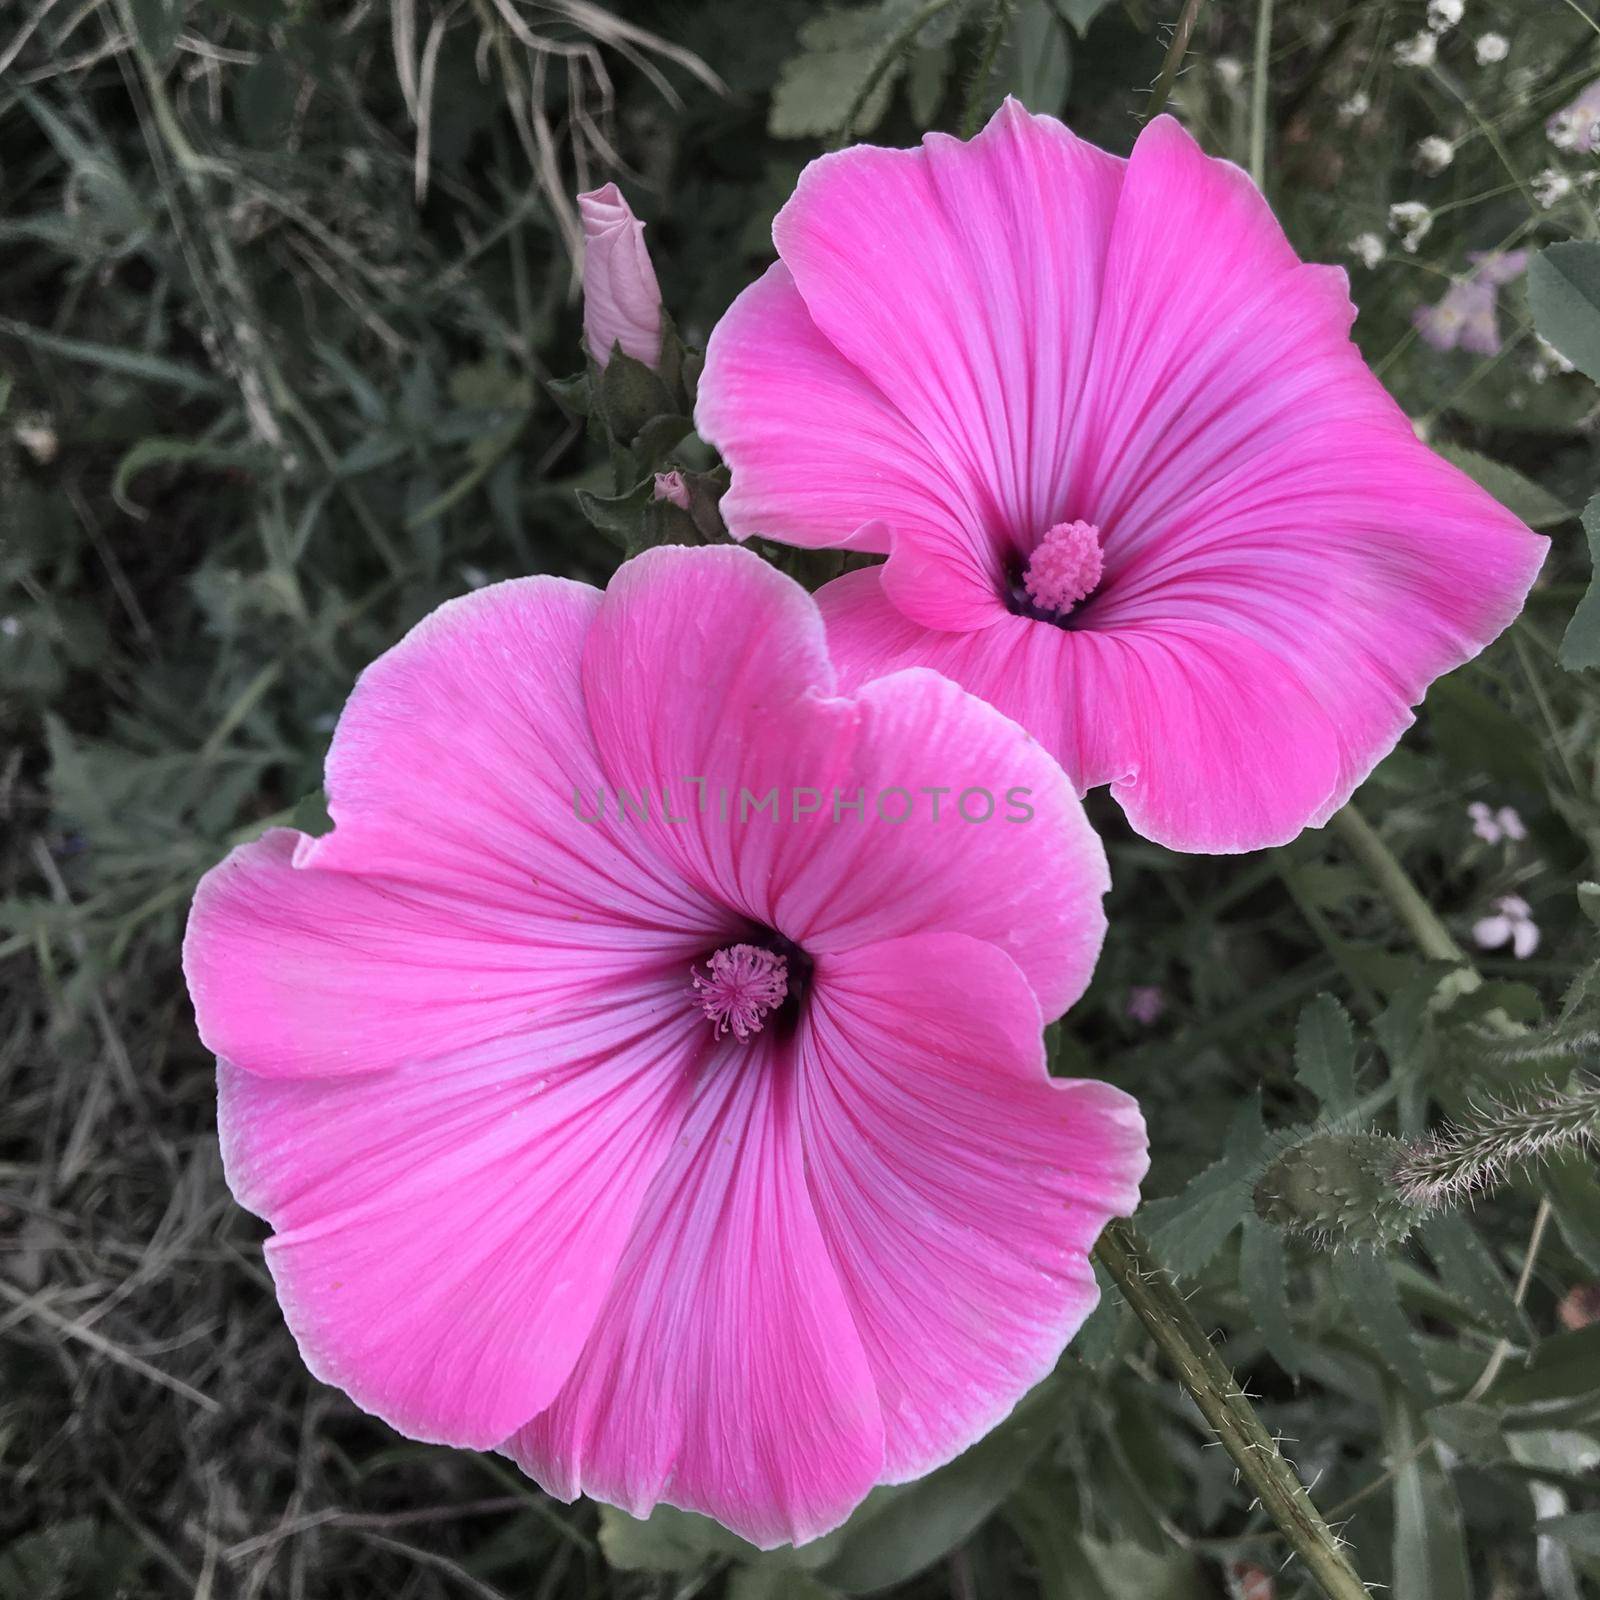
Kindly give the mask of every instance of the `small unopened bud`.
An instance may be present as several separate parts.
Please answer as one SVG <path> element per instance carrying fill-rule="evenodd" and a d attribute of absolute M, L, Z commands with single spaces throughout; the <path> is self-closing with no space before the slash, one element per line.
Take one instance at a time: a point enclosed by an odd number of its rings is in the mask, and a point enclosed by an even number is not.
<path fill-rule="evenodd" d="M 1270 1163 L 1256 1183 L 1253 1196 L 1256 1212 L 1262 1219 L 1328 1248 L 1357 1247 L 1386 1248 L 1405 1239 L 1427 1212 L 1400 1199 L 1392 1178 L 1399 1142 L 1380 1134 L 1318 1133 L 1291 1146 Z"/>
<path fill-rule="evenodd" d="M 656 275 L 644 242 L 644 224 L 636 218 L 615 183 L 577 197 L 585 238 L 583 278 L 584 296 L 584 340 L 590 356 L 601 369 L 609 363 L 614 348 L 619 346 L 624 354 L 654 369 L 660 360 L 662 332 L 661 299 Z"/>
<path fill-rule="evenodd" d="M 686 511 L 690 508 L 691 499 L 689 490 L 681 472 L 674 470 L 663 473 L 657 473 L 654 478 L 653 497 L 656 501 L 664 501 Z"/>

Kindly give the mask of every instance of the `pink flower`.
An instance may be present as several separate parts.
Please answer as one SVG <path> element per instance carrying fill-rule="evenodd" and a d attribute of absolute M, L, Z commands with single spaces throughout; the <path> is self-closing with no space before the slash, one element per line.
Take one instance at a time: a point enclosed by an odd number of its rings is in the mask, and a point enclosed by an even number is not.
<path fill-rule="evenodd" d="M 583 276 L 584 298 L 584 340 L 591 358 L 604 369 L 617 345 L 629 356 L 654 369 L 661 355 L 661 299 L 656 276 L 643 238 L 644 226 L 634 215 L 617 186 L 611 182 L 600 189 L 580 195 L 577 200 L 585 237 Z"/>
<path fill-rule="evenodd" d="M 199 886 L 184 959 L 202 1037 L 219 1058 L 220 1130 L 232 1192 L 277 1230 L 265 1249 L 285 1316 L 312 1371 L 414 1438 L 505 1450 L 559 1497 L 588 1492 L 641 1516 L 661 1500 L 709 1514 L 760 1545 L 811 1538 L 839 1523 L 875 1483 L 913 1478 L 968 1446 L 1046 1374 L 1097 1298 L 1087 1252 L 1109 1215 L 1131 1211 L 1147 1161 L 1136 1105 L 1107 1084 L 1047 1078 L 1041 1032 L 1086 986 L 1104 930 L 1105 857 L 1062 773 L 1017 726 L 935 674 L 911 670 L 839 696 L 816 603 L 746 551 L 661 548 L 624 566 L 605 593 L 549 576 L 498 584 L 445 605 L 360 677 L 326 764 L 332 832 L 317 840 L 281 829 L 237 850 Z M 980 789 L 1016 799 L 978 823 Z"/>
<path fill-rule="evenodd" d="M 1257 190 L 1235 166 L 1206 157 L 1171 117 L 1154 119 L 1124 163 L 1010 101 L 970 144 L 933 134 L 911 151 L 856 147 L 813 162 L 774 225 L 781 261 L 739 297 L 711 338 L 697 421 L 733 470 L 721 511 L 734 534 L 887 553 L 887 564 L 845 574 L 818 595 L 846 683 L 911 663 L 934 667 L 1010 714 L 1060 758 L 1079 790 L 1108 783 L 1141 834 L 1184 850 L 1235 851 L 1276 844 L 1326 820 L 1399 737 L 1431 679 L 1475 654 L 1514 617 L 1547 546 L 1468 479 L 1425 448 L 1348 340 L 1353 313 L 1343 271 L 1300 263 Z"/>
<path fill-rule="evenodd" d="M 1527 251 L 1474 254 L 1470 259 L 1478 266 L 1471 278 L 1453 283 L 1436 305 L 1417 308 L 1412 317 L 1424 341 L 1437 350 L 1448 351 L 1458 347 L 1485 356 L 1498 354 L 1503 345 L 1497 317 L 1498 289 L 1526 270 Z"/>

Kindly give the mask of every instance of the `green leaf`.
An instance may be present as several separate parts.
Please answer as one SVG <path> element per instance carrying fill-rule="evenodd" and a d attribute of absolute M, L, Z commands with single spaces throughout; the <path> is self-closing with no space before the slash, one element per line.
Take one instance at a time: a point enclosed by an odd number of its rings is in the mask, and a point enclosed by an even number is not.
<path fill-rule="evenodd" d="M 1596 1392 L 1595 1376 L 1600 1370 L 1600 1323 L 1544 1339 L 1529 1362 L 1501 1377 L 1485 1398 L 1498 1406 L 1538 1408 L 1548 1423 L 1554 1427 L 1558 1419 L 1545 1413 L 1576 1408 L 1580 1412 L 1600 1406 L 1600 1393 Z"/>
<path fill-rule="evenodd" d="M 1464 1459 L 1479 1464 L 1493 1463 L 1507 1459 L 1508 1447 L 1498 1411 L 1490 1406 L 1464 1401 L 1433 1407 L 1424 1414 L 1428 1431 Z"/>
<path fill-rule="evenodd" d="M 1410 1325 L 1403 1309 L 1388 1263 L 1385 1257 L 1364 1249 L 1341 1252 L 1330 1259 L 1330 1277 L 1339 1302 L 1360 1333 L 1367 1350 L 1411 1391 L 1426 1400 L 1432 1398 L 1433 1388 Z"/>
<path fill-rule="evenodd" d="M 1177 1196 L 1147 1204 L 1139 1213 L 1158 1256 L 1169 1269 L 1183 1276 L 1203 1268 L 1251 1210 L 1251 1182 L 1268 1143 L 1261 1118 L 1259 1089 L 1235 1113 L 1221 1158 L 1193 1178 Z"/>
<path fill-rule="evenodd" d="M 1540 1519 L 1533 1524 L 1536 1536 L 1552 1538 L 1583 1554 L 1600 1556 L 1600 1512 L 1586 1512 Z"/>
<path fill-rule="evenodd" d="M 1239 1286 L 1248 1314 L 1272 1357 L 1285 1372 L 1298 1376 L 1301 1370 L 1301 1354 L 1294 1336 L 1288 1298 L 1286 1253 L 1282 1233 L 1252 1215 L 1245 1219 L 1240 1248 Z"/>
<path fill-rule="evenodd" d="M 1295 1074 L 1298 1081 L 1315 1096 L 1321 1109 L 1333 1118 L 1353 1117 L 1358 1103 L 1354 1073 L 1355 1041 L 1351 1021 L 1341 1005 L 1331 995 L 1318 995 L 1300 1012 L 1295 1039 Z"/>
<path fill-rule="evenodd" d="M 851 1593 L 868 1593 L 911 1578 L 963 1541 L 1010 1495 L 1055 1433 L 1057 1388 L 1049 1379 L 1025 1398 L 1009 1419 L 949 1464 L 912 1483 L 877 1494 L 846 1525 L 841 1549 L 815 1573 L 822 1582 Z"/>
<path fill-rule="evenodd" d="M 606 1560 L 615 1569 L 660 1572 L 692 1571 L 716 1556 L 753 1555 L 755 1549 L 711 1519 L 663 1504 L 656 1507 L 647 1519 L 636 1519 L 610 1505 L 600 1505 L 599 1543 Z"/>
<path fill-rule="evenodd" d="M 614 439 L 624 446 L 630 446 L 649 422 L 664 415 L 674 415 L 676 410 L 670 391 L 659 374 L 615 347 L 598 383 L 597 390 L 600 412 Z"/>
<path fill-rule="evenodd" d="M 1582 525 L 1587 539 L 1591 564 L 1590 582 L 1564 633 L 1559 650 L 1559 660 L 1568 671 L 1600 667 L 1600 494 L 1587 503 L 1582 514 Z"/>
<path fill-rule="evenodd" d="M 1016 18 L 1008 43 L 1007 88 L 1030 112 L 1058 116 L 1065 107 L 1071 83 L 1072 62 L 1069 33 L 1047 0 L 1028 0 Z"/>
<path fill-rule="evenodd" d="M 1109 4 L 1111 0 L 1054 0 L 1059 14 L 1075 28 L 1080 37 L 1084 35 L 1093 21 Z"/>
<path fill-rule="evenodd" d="M 1494 776 L 1513 788 L 1542 789 L 1542 756 L 1539 741 L 1532 728 L 1454 674 L 1436 681 L 1427 696 L 1425 707 L 1435 740 L 1446 761 L 1459 772 Z"/>
<path fill-rule="evenodd" d="M 903 70 L 903 62 L 883 63 L 882 56 L 894 36 L 894 14 L 901 8 L 893 0 L 858 11 L 827 11 L 807 22 L 799 32 L 802 49 L 784 65 L 770 103 L 767 132 L 777 138 L 864 134 L 876 127 L 888 108 L 894 82 Z"/>
<path fill-rule="evenodd" d="M 1446 1287 L 1479 1319 L 1483 1326 L 1518 1347 L 1526 1347 L 1534 1337 L 1528 1319 L 1515 1300 L 1505 1275 L 1466 1217 L 1454 1214 L 1435 1216 L 1423 1224 L 1421 1232 L 1424 1243 Z"/>
<path fill-rule="evenodd" d="M 1534 528 L 1546 527 L 1568 520 L 1573 514 L 1570 507 L 1541 486 L 1505 464 L 1464 447 L 1446 444 L 1435 447 L 1438 453 L 1469 476 L 1523 522 Z"/>
<path fill-rule="evenodd" d="M 1385 1397 L 1387 1455 L 1394 1469 L 1393 1496 L 1394 1525 L 1392 1594 L 1411 1600 L 1469 1600 L 1473 1593 L 1459 1503 L 1434 1447 L 1418 1448 L 1423 1435 L 1413 1403 L 1404 1395 L 1390 1390 Z"/>
<path fill-rule="evenodd" d="M 38 349 L 124 376 L 173 387 L 192 395 L 220 395 L 226 392 L 225 386 L 214 378 L 164 358 L 53 333 L 6 317 L 0 317 L 0 331 Z"/>
<path fill-rule="evenodd" d="M 325 791 L 320 787 L 305 795 L 296 805 L 292 813 L 290 825 L 299 831 L 314 837 L 320 837 L 332 831 L 334 826 L 327 804 Z"/>
<path fill-rule="evenodd" d="M 1600 381 L 1600 243 L 1578 241 L 1552 244 L 1533 256 L 1527 276 L 1529 302 L 1538 334 L 1592 380 Z"/>
<path fill-rule="evenodd" d="M 727 1589 L 727 1600 L 833 1600 L 839 1592 L 819 1582 L 809 1574 L 797 1568 L 772 1565 L 739 1567 L 730 1577 Z"/>

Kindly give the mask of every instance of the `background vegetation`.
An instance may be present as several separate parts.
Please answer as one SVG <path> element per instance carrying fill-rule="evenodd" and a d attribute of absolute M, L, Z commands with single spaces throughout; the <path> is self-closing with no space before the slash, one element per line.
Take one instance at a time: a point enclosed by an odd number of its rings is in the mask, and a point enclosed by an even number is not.
<path fill-rule="evenodd" d="M 584 0 L 14 0 L 0 7 L 0 1444 L 0 1600 L 127 1596 L 560 1597 L 612 1594 L 803 1600 L 900 1584 L 903 1595 L 1112 1600 L 1299 1593 L 1303 1580 L 1133 1319 L 1110 1297 L 1056 1376 L 1002 1432 L 925 1484 L 875 1498 L 846 1533 L 791 1559 L 759 1560 L 693 1518 L 628 1519 L 549 1501 L 499 1458 L 407 1443 L 305 1374 L 272 1300 L 256 1223 L 229 1200 L 216 1151 L 213 1067 L 194 1035 L 176 952 L 192 883 L 225 850 L 316 794 L 328 731 L 358 669 L 440 600 L 491 580 L 544 570 L 604 581 L 621 549 L 579 515 L 576 489 L 610 490 L 606 456 L 548 387 L 579 365 L 570 194 L 615 175 L 645 217 L 668 306 L 691 344 L 770 257 L 769 222 L 806 159 L 852 133 L 903 144 L 1016 93 L 1114 150 L 1132 143 L 1178 17 L 1160 2 L 887 0 L 834 12 L 792 0 L 646 0 L 609 13 Z M 1255 1215 L 1251 1188 L 1297 1130 L 1322 1123 L 1415 1135 L 1478 1101 L 1560 1083 L 1597 1048 L 1587 978 L 1596 932 L 1577 891 L 1600 845 L 1600 682 L 1562 664 L 1560 642 L 1590 573 L 1578 513 L 1596 485 L 1595 386 L 1536 339 L 1522 279 L 1502 291 L 1499 354 L 1434 350 L 1412 324 L 1480 251 L 1595 239 L 1596 156 L 1552 143 L 1546 122 L 1600 74 L 1600 29 L 1575 0 L 1471 0 L 1430 13 L 1415 0 L 1201 6 L 1173 102 L 1210 151 L 1257 165 L 1302 255 L 1350 266 L 1364 351 L 1422 428 L 1555 540 L 1525 618 L 1483 658 L 1441 685 L 1359 803 L 1459 941 L 1507 894 L 1527 902 L 1538 949 L 1480 953 L 1484 985 L 1451 981 L 1332 833 L 1254 858 L 1179 858 L 1137 839 L 1096 799 L 1116 878 L 1111 937 L 1095 986 L 1058 1043 L 1062 1067 L 1112 1078 L 1144 1099 L 1157 1150 L 1142 1223 L 1370 1580 L 1405 1600 L 1570 1600 L 1600 1579 L 1600 1193 L 1579 1150 L 1381 1252 L 1329 1252 Z M 1515 808 L 1526 837 L 1480 838 L 1471 803 Z M 1536 1030 L 1531 1047 L 1485 1043 L 1508 1022 Z"/>

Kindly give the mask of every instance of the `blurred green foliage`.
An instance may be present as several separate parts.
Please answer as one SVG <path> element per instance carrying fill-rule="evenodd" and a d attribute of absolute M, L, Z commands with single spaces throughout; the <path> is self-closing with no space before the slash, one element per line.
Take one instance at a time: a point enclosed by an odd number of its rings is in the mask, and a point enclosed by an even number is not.
<path fill-rule="evenodd" d="M 808 158 L 855 135 L 898 144 L 970 121 L 1011 91 L 1114 150 L 1132 143 L 1178 11 L 1141 0 L 812 6 L 796 0 L 645 0 L 606 12 L 578 1 L 24 0 L 0 10 L 0 1085 L 0 1596 L 692 1596 L 808 1600 L 832 1593 L 1110 1600 L 1300 1593 L 1301 1578 L 1131 1319 L 1109 1297 L 1052 1379 L 990 1440 L 923 1483 L 878 1492 L 847 1529 L 807 1551 L 759 1558 L 699 1519 L 554 1505 L 499 1459 L 403 1442 L 305 1375 L 273 1304 L 253 1222 L 230 1203 L 216 1156 L 211 1065 L 193 1035 L 176 954 L 192 883 L 233 842 L 306 811 L 334 718 L 358 670 L 443 598 L 533 570 L 605 580 L 622 547 L 583 518 L 578 493 L 614 494 L 613 464 L 550 386 L 579 365 L 571 193 L 615 175 L 645 219 L 669 310 L 691 345 L 770 256 L 769 223 Z M 1055 1038 L 1058 1070 L 1109 1077 L 1143 1098 L 1157 1147 L 1143 1222 L 1371 1582 L 1406 1600 L 1583 1595 L 1599 1581 L 1600 1330 L 1581 1295 L 1600 1278 L 1600 1201 L 1592 1165 L 1571 1156 L 1382 1255 L 1325 1255 L 1257 1217 L 1250 1190 L 1284 1140 L 1339 1120 L 1411 1137 L 1484 1094 L 1548 1081 L 1587 1061 L 1484 1049 L 1485 1016 L 1542 1026 L 1595 951 L 1578 893 L 1600 847 L 1600 685 L 1595 600 L 1560 646 L 1589 581 L 1597 390 L 1536 336 L 1524 280 L 1503 291 L 1498 355 L 1430 349 L 1412 323 L 1484 249 L 1596 247 L 1596 157 L 1552 144 L 1545 123 L 1600 73 L 1600 30 L 1579 3 L 1472 0 L 1417 67 L 1396 58 L 1429 24 L 1421 0 L 1232 5 L 1203 6 L 1171 103 L 1211 151 L 1246 163 L 1259 125 L 1268 191 L 1302 254 L 1349 267 L 1364 351 L 1428 437 L 1555 541 L 1525 618 L 1483 658 L 1441 685 L 1361 797 L 1364 810 L 1461 941 L 1498 895 L 1526 899 L 1542 936 L 1531 958 L 1485 952 L 1482 989 L 1447 989 L 1335 840 L 1319 833 L 1255 858 L 1180 858 L 1131 836 L 1102 795 L 1092 803 L 1113 855 L 1112 933 L 1093 989 Z M 1595 277 L 1571 271 L 1546 337 L 1587 368 L 1581 310 Z M 1476 836 L 1467 805 L 1516 808 L 1526 838 Z M 1390 206 L 1411 201 L 1429 224 L 1391 227 Z M 1424 172 L 1425 139 L 1449 141 L 1449 164 Z M 692 438 L 674 448 L 687 469 L 714 465 Z M 1251 93 L 1260 19 L 1266 93 Z"/>

